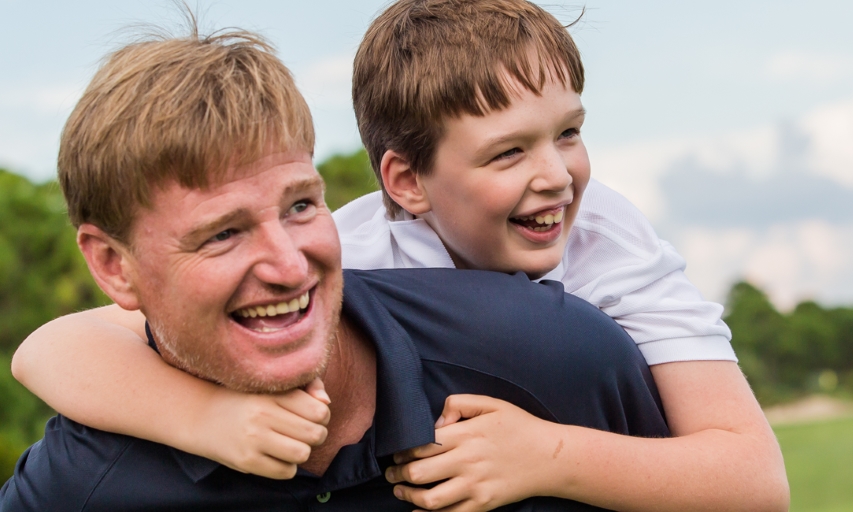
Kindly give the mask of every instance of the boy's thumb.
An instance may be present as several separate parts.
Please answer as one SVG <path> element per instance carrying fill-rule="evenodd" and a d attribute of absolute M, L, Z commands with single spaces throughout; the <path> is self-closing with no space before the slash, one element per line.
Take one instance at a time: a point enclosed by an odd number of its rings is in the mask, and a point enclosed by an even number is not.
<path fill-rule="evenodd" d="M 325 390 L 324 384 L 318 376 L 305 387 L 305 391 L 311 396 L 316 399 L 328 405 L 331 403 L 331 399 Z"/>

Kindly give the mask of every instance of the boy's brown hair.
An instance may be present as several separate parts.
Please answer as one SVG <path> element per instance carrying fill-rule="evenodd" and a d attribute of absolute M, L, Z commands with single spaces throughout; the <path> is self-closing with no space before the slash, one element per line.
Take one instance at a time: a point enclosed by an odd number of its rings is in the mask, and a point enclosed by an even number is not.
<path fill-rule="evenodd" d="M 416 174 L 429 174 L 437 145 L 441 138 L 444 118 L 465 114 L 482 116 L 491 111 L 506 108 L 512 101 L 512 85 L 507 79 L 507 75 L 538 95 L 548 78 L 556 80 L 580 94 L 583 90 L 584 72 L 579 53 L 565 27 L 543 9 L 525 0 L 400 0 L 392 5 L 373 21 L 361 43 L 354 62 L 353 100 L 360 133 L 383 192 L 384 204 L 392 216 L 402 210 L 386 193 L 380 174 L 380 163 L 386 151 L 393 150 L 406 158 Z"/>
<path fill-rule="evenodd" d="M 255 161 L 270 151 L 302 150 L 313 153 L 314 133 L 310 112 L 287 69 L 274 54 L 272 47 L 259 36 L 245 31 L 222 32 L 206 37 L 199 35 L 192 19 L 191 36 L 180 38 L 160 38 L 129 44 L 109 56 L 95 75 L 67 122 L 61 137 L 58 165 L 59 180 L 65 195 L 72 224 L 92 223 L 120 242 L 127 244 L 137 208 L 150 206 L 151 191 L 174 181 L 187 188 L 204 188 L 226 177 L 228 169 Z"/>

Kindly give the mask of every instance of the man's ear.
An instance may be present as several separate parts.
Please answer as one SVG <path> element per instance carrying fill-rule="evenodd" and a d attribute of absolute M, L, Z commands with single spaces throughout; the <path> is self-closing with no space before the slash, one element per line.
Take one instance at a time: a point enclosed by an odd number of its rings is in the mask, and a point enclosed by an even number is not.
<path fill-rule="evenodd" d="M 86 261 L 91 274 L 100 288 L 117 304 L 125 310 L 137 310 L 141 305 L 133 283 L 135 274 L 135 260 L 130 250 L 127 246 L 108 235 L 99 228 L 91 224 L 83 224 L 78 228 L 77 239 L 78 245 Z"/>
<path fill-rule="evenodd" d="M 392 150 L 387 150 L 383 156 L 380 166 L 380 171 L 385 189 L 391 198 L 404 209 L 414 215 L 423 215 L 431 210 L 429 199 L 423 187 L 421 176 L 414 171 L 406 158 Z"/>

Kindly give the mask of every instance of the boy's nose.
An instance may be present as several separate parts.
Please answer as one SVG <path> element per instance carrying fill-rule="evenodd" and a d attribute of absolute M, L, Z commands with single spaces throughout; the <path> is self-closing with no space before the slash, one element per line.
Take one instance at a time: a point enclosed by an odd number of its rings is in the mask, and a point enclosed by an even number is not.
<path fill-rule="evenodd" d="M 530 188 L 537 192 L 545 192 L 554 191 L 559 192 L 565 190 L 572 182 L 572 178 L 569 172 L 567 164 L 562 154 L 555 148 L 549 148 L 541 153 L 536 168 L 537 171 Z"/>

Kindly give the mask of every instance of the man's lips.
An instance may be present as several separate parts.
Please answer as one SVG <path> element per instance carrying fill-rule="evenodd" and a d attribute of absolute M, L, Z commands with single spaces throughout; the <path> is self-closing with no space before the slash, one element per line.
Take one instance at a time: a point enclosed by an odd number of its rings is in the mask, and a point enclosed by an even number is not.
<path fill-rule="evenodd" d="M 262 333 L 278 331 L 296 323 L 306 314 L 312 303 L 312 294 L 310 290 L 297 297 L 287 300 L 252 306 L 239 309 L 231 314 L 232 319 L 245 328 Z"/>

